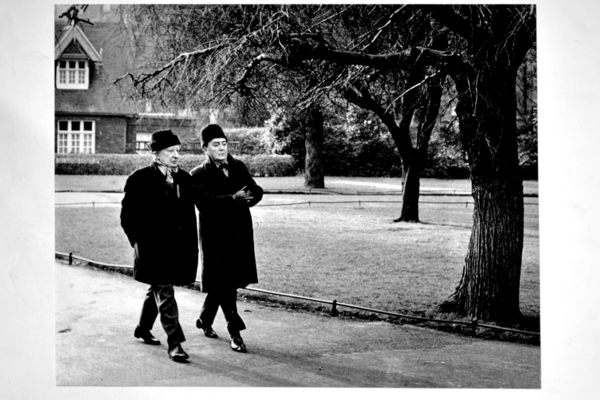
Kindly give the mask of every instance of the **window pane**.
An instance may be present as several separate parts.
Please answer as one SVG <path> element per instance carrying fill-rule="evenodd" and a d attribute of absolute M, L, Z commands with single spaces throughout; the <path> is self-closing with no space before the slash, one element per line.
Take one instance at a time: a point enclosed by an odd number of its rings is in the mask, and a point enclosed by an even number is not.
<path fill-rule="evenodd" d="M 59 83 L 66 83 L 66 71 L 62 70 L 60 70 L 59 73 Z"/>
<path fill-rule="evenodd" d="M 58 137 L 58 153 L 67 153 L 67 134 L 59 134 Z"/>
<path fill-rule="evenodd" d="M 81 84 L 85 84 L 85 71 L 80 70 L 78 76 L 78 83 Z"/>
<path fill-rule="evenodd" d="M 85 63 L 84 61 L 80 61 L 79 64 L 79 68 L 81 69 L 85 69 Z"/>
<path fill-rule="evenodd" d="M 67 131 L 68 129 L 68 121 L 59 121 L 59 130 L 63 131 Z M 65 135 L 60 135 L 63 136 L 67 136 Z"/>
<path fill-rule="evenodd" d="M 79 153 L 80 151 L 80 135 L 78 134 L 72 134 L 71 147 L 71 152 L 74 153 Z"/>
<path fill-rule="evenodd" d="M 59 61 L 59 67 L 62 68 L 66 68 L 67 64 L 66 61 Z"/>
<path fill-rule="evenodd" d="M 83 146 L 83 153 L 89 154 L 91 153 L 92 141 L 92 135 L 90 134 L 84 134 L 83 139 L 84 137 Z"/>
<path fill-rule="evenodd" d="M 72 131 L 80 131 L 81 129 L 81 122 L 79 121 L 71 121 L 71 127 Z"/>
<path fill-rule="evenodd" d="M 93 122 L 91 121 L 84 121 L 83 126 L 84 124 L 84 131 L 92 131 L 93 127 Z"/>
<path fill-rule="evenodd" d="M 76 62 L 74 61 L 69 61 L 69 68 L 74 69 L 76 68 Z"/>
<path fill-rule="evenodd" d="M 68 71 L 69 73 L 69 84 L 74 84 L 75 82 L 75 71 Z"/>

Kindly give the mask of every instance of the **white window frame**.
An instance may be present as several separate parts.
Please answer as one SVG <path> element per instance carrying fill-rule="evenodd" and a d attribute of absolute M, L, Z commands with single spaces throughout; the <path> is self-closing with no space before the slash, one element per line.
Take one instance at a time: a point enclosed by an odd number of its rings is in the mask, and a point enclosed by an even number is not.
<path fill-rule="evenodd" d="M 57 120 L 57 153 L 62 154 L 95 154 L 95 121 L 91 120 Z M 60 127 L 66 122 L 67 126 L 66 129 Z M 91 129 L 84 129 L 91 125 Z"/>
<path fill-rule="evenodd" d="M 56 66 L 56 85 L 57 89 L 76 90 L 85 90 L 89 89 L 89 61 L 87 60 L 64 58 L 66 59 L 59 59 Z"/>
<path fill-rule="evenodd" d="M 151 139 L 151 133 L 140 132 L 136 132 L 136 153 L 139 154 L 147 154 L 151 153 L 150 147 Z M 146 144 L 145 148 L 142 148 L 142 143 Z"/>

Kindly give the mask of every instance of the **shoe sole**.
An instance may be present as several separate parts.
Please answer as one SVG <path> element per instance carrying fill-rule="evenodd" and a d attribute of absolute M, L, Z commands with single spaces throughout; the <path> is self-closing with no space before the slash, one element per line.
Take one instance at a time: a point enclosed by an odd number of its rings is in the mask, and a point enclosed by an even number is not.
<path fill-rule="evenodd" d="M 242 353 L 247 353 L 247 351 L 246 347 L 234 347 L 230 346 L 231 350 L 235 352 Z"/>
<path fill-rule="evenodd" d="M 169 358 L 174 361 L 177 362 L 182 362 L 188 359 L 190 357 L 188 356 L 175 356 L 169 355 Z"/>

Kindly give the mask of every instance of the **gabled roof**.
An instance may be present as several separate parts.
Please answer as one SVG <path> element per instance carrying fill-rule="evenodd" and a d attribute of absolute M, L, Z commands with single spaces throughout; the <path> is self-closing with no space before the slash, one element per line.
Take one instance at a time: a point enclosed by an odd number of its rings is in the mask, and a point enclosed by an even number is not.
<path fill-rule="evenodd" d="M 55 49 L 55 61 L 67 50 L 75 54 L 83 52 L 94 62 L 101 62 L 102 58 L 98 51 L 94 47 L 82 30 L 78 25 L 68 25 L 60 32 Z"/>

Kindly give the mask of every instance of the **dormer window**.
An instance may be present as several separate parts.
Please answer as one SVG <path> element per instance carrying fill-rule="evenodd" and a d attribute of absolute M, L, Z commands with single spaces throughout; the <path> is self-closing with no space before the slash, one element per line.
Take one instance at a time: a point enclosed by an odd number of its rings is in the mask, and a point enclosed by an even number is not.
<path fill-rule="evenodd" d="M 57 43 L 55 47 L 56 83 L 56 88 L 60 90 L 86 90 L 90 88 L 91 80 L 95 66 L 102 64 L 102 58 L 91 43 L 85 34 L 78 25 L 67 25 L 61 32 Z"/>
<path fill-rule="evenodd" d="M 87 60 L 59 60 L 57 64 L 57 80 L 56 84 L 58 89 L 64 89 L 87 90 L 89 87 L 89 64 Z"/>

